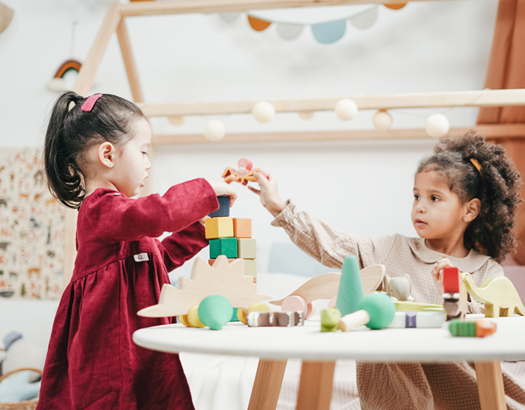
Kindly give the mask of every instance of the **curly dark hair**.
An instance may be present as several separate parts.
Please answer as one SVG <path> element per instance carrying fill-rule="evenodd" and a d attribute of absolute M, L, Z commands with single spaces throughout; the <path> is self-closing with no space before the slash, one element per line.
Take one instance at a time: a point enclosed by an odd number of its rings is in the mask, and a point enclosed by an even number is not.
<path fill-rule="evenodd" d="M 513 252 L 517 244 L 513 231 L 515 224 L 515 214 L 520 203 L 519 192 L 522 182 L 513 162 L 507 157 L 504 149 L 498 145 L 486 143 L 485 138 L 471 131 L 462 137 L 443 139 L 435 146 L 433 155 L 421 161 L 418 168 L 417 173 L 429 171 L 437 171 L 445 178 L 449 185 L 451 191 L 458 195 L 463 203 L 477 197 L 481 203 L 480 214 L 467 227 L 464 237 L 464 244 L 467 249 L 474 249 L 483 254 L 490 256 L 498 262 L 504 261 L 506 255 Z M 470 159 L 477 160 L 481 166 L 480 172 Z"/>

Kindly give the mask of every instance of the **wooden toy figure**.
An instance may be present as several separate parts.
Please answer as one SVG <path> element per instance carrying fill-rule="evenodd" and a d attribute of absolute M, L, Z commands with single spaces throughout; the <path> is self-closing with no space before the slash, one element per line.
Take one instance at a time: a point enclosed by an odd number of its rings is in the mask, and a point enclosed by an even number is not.
<path fill-rule="evenodd" d="M 238 162 L 238 169 L 227 167 L 224 171 L 222 176 L 224 180 L 228 184 L 232 182 L 238 182 L 246 186 L 248 183 L 248 181 L 256 181 L 254 174 L 258 172 L 259 173 L 266 178 L 266 174 L 262 170 L 258 168 L 252 169 L 253 163 L 249 160 L 245 158 L 241 158 Z"/>
<path fill-rule="evenodd" d="M 517 291 L 512 283 L 507 277 L 501 276 L 490 277 L 478 288 L 469 273 L 463 272 L 461 275 L 461 279 L 465 285 L 468 292 L 473 298 L 485 304 L 485 317 L 513 316 L 514 312 L 525 316 L 525 307 L 522 302 Z"/>
<path fill-rule="evenodd" d="M 199 304 L 207 297 L 213 295 L 220 295 L 225 297 L 233 307 L 241 308 L 247 310 L 254 304 L 271 299 L 271 296 L 257 293 L 257 286 L 253 282 L 253 277 L 244 275 L 244 261 L 239 258 L 229 264 L 226 256 L 220 255 L 212 266 L 199 257 L 195 259 L 190 278 L 183 277 L 179 278 L 179 289 L 167 284 L 163 284 L 158 304 L 147 307 L 138 312 L 138 316 L 149 317 L 159 317 L 182 316 L 187 315 L 191 308 Z M 229 319 L 233 313 L 228 310 Z"/>
<path fill-rule="evenodd" d="M 497 330 L 497 324 L 491 321 L 486 320 L 466 321 L 455 319 L 450 322 L 448 327 L 451 334 L 456 337 L 485 337 L 494 334 Z"/>
<path fill-rule="evenodd" d="M 338 291 L 342 273 L 331 272 L 316 276 L 306 282 L 283 299 L 272 301 L 269 303 L 282 307 L 282 310 L 300 311 L 304 311 L 306 319 L 313 315 L 315 310 L 314 301 L 320 299 L 330 299 L 328 306 L 329 308 L 335 306 L 338 295 Z M 362 290 L 365 296 L 375 291 L 381 283 L 385 274 L 385 267 L 382 265 L 370 265 L 359 271 L 362 284 Z"/>
<path fill-rule="evenodd" d="M 443 302 L 444 308 L 447 314 L 447 320 L 456 319 L 464 319 L 468 308 L 466 288 L 461 281 L 459 269 L 455 267 L 445 267 L 443 270 L 443 287 L 444 291 L 443 296 Z"/>
<path fill-rule="evenodd" d="M 393 320 L 396 312 L 394 303 L 389 296 L 383 293 L 373 293 L 364 297 L 357 306 L 357 310 L 342 317 L 337 326 L 344 332 L 348 331 L 358 326 L 365 325 L 371 329 L 382 329 L 387 327 Z"/>

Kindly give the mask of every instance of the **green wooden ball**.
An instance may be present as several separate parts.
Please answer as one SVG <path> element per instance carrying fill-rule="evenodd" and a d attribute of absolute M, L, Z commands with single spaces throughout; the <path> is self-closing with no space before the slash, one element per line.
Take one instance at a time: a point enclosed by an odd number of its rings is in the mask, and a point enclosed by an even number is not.
<path fill-rule="evenodd" d="M 373 293 L 364 297 L 360 302 L 358 306 L 359 311 L 360 309 L 366 310 L 370 316 L 370 321 L 365 325 L 372 329 L 382 329 L 387 327 L 391 323 L 394 318 L 396 309 L 395 305 L 387 294 L 381 293 Z"/>
<path fill-rule="evenodd" d="M 232 319 L 233 309 L 229 300 L 223 296 L 219 295 L 211 295 L 202 300 L 198 309 L 198 315 L 201 322 L 213 330 L 219 330 Z"/>

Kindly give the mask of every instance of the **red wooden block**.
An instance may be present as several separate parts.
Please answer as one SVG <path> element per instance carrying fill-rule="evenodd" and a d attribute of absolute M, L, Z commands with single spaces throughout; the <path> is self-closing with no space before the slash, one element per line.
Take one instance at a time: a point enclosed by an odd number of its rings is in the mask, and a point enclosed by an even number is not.
<path fill-rule="evenodd" d="M 447 267 L 443 269 L 443 283 L 444 293 L 450 293 L 452 294 L 460 292 L 460 273 L 458 268 L 454 267 Z"/>

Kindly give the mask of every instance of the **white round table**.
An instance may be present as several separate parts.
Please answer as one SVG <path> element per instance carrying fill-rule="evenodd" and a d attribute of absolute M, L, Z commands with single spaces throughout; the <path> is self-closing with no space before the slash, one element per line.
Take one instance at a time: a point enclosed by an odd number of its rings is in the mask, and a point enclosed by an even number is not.
<path fill-rule="evenodd" d="M 329 409 L 334 365 L 336 359 L 351 359 L 374 362 L 446 362 L 464 360 L 475 362 L 482 409 L 506 409 L 500 365 L 500 360 L 525 360 L 525 317 L 491 319 L 497 322 L 498 329 L 495 334 L 485 338 L 470 338 L 452 337 L 447 329 L 388 329 L 373 331 L 363 327 L 347 332 L 321 333 L 319 321 L 314 319 L 307 320 L 305 326 L 293 327 L 268 327 L 250 328 L 240 323 L 230 323 L 218 331 L 185 327 L 181 324 L 167 325 L 141 329 L 134 333 L 133 341 L 144 348 L 171 353 L 186 352 L 260 357 L 260 361 L 249 408 L 258 410 L 275 409 L 287 358 L 298 358 L 303 360 L 297 407 L 301 409 Z M 471 315 L 469 319 L 484 317 L 480 315 Z"/>

